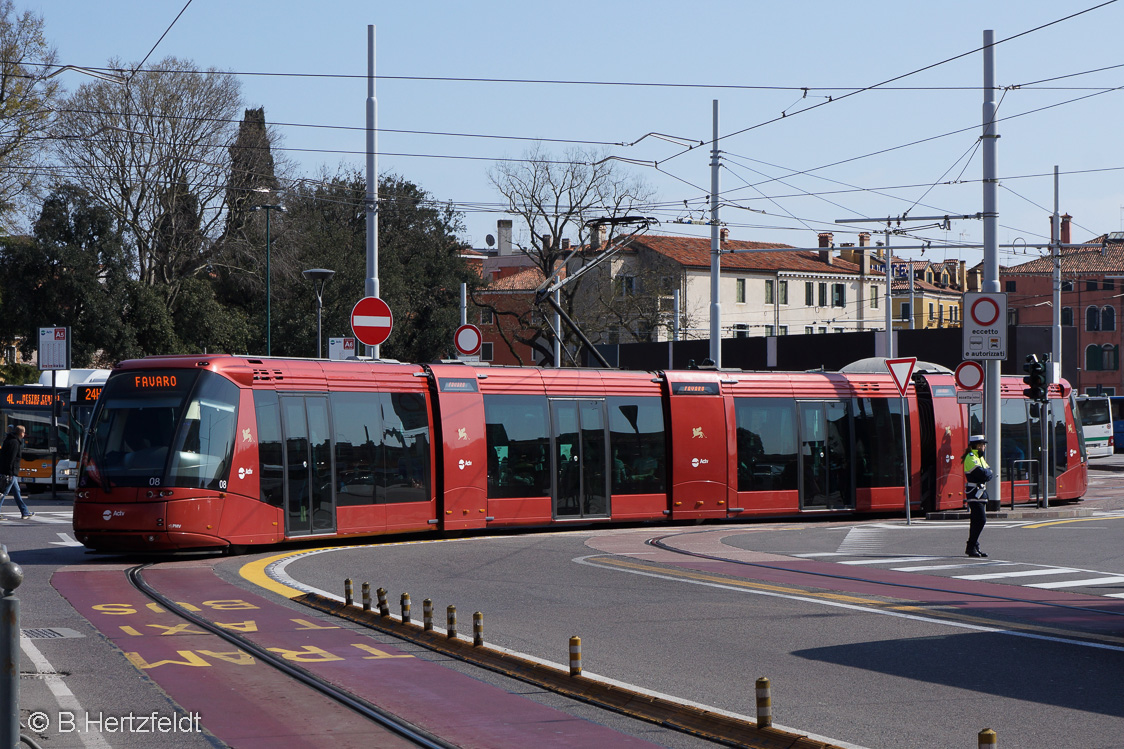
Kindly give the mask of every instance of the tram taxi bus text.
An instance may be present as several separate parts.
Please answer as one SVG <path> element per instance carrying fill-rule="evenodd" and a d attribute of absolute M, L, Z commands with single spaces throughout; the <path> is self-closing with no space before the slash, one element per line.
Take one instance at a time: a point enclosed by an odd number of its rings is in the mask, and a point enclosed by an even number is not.
<path fill-rule="evenodd" d="M 175 375 L 148 375 L 134 377 L 134 385 L 136 389 L 149 389 L 172 388 L 177 387 L 177 379 Z"/>
<path fill-rule="evenodd" d="M 16 390 L 5 393 L 4 402 L 9 406 L 23 406 L 52 407 L 59 398 L 48 389 L 40 390 Z"/>

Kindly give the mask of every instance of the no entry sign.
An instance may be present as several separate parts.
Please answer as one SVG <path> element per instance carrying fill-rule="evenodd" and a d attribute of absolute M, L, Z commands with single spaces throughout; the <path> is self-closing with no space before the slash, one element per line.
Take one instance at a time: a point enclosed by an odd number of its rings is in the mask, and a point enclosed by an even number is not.
<path fill-rule="evenodd" d="M 454 343 L 458 352 L 463 355 L 475 355 L 480 351 L 482 340 L 481 331 L 475 326 L 471 324 L 461 325 L 456 331 L 454 338 Z"/>
<path fill-rule="evenodd" d="M 354 306 L 351 317 L 351 326 L 356 338 L 364 344 L 370 346 L 376 346 L 382 344 L 390 335 L 393 325 L 393 318 L 390 308 L 384 301 L 377 297 L 364 297 Z"/>

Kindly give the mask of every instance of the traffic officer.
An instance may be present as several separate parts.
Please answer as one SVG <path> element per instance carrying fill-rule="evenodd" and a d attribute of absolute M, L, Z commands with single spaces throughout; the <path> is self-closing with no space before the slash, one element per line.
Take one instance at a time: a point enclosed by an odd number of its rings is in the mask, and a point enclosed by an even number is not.
<path fill-rule="evenodd" d="M 986 504 L 988 497 L 985 484 L 995 476 L 984 458 L 984 452 L 987 441 L 983 433 L 969 436 L 969 444 L 963 456 L 963 466 L 966 483 L 965 496 L 970 515 L 970 531 L 965 553 L 970 557 L 987 558 L 987 554 L 981 551 L 978 541 L 986 520 Z"/>

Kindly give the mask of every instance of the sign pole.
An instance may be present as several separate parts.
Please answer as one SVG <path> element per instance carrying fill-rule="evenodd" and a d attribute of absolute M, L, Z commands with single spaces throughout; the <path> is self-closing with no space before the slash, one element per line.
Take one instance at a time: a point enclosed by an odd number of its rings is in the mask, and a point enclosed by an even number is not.
<path fill-rule="evenodd" d="M 907 525 L 911 525 L 910 475 L 907 433 L 907 418 L 906 420 L 907 406 L 906 399 L 903 393 L 901 400 L 902 435 L 903 457 L 904 476 L 905 496 L 905 505 Z"/>
<path fill-rule="evenodd" d="M 886 366 L 899 392 L 901 408 L 904 486 L 905 508 L 907 525 L 911 525 L 911 501 L 910 494 L 911 474 L 909 464 L 907 421 L 907 408 L 906 393 L 917 361 L 915 357 L 908 358 L 886 359 Z"/>

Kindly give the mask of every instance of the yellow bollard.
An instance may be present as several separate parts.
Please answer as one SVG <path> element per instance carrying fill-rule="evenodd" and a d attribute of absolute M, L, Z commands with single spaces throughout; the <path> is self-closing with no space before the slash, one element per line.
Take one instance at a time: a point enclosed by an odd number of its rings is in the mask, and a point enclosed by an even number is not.
<path fill-rule="evenodd" d="M 423 627 L 424 631 L 433 631 L 433 604 L 431 599 L 428 598 L 423 600 Z"/>
<path fill-rule="evenodd" d="M 387 598 L 387 591 L 383 588 L 380 587 L 377 591 L 379 615 L 383 617 L 389 616 L 389 608 Z"/>
<path fill-rule="evenodd" d="M 403 593 L 400 598 L 401 612 L 401 617 L 402 623 L 407 624 L 411 622 L 411 601 L 408 593 Z"/>
<path fill-rule="evenodd" d="M 363 582 L 361 588 L 363 611 L 371 611 L 371 593 L 369 583 Z"/>
<path fill-rule="evenodd" d="M 457 637 L 457 626 L 456 607 L 450 604 L 447 608 L 447 637 L 451 639 Z"/>
<path fill-rule="evenodd" d="M 345 605 L 349 607 L 353 605 L 353 588 L 351 579 L 347 578 L 344 583 L 345 591 Z"/>
<path fill-rule="evenodd" d="M 978 745 L 979 749 L 996 749 L 997 745 L 997 735 L 995 731 L 991 729 L 984 729 L 978 733 Z"/>
<path fill-rule="evenodd" d="M 764 728 L 771 727 L 772 723 L 771 694 L 770 680 L 765 677 L 761 677 L 756 680 L 756 692 L 757 724 L 758 728 Z"/>
<path fill-rule="evenodd" d="M 570 676 L 580 676 L 582 671 L 581 639 L 577 636 L 573 636 L 569 639 L 570 665 Z"/>
<path fill-rule="evenodd" d="M 473 642 L 474 646 L 484 646 L 483 629 L 483 615 L 480 611 L 473 614 Z"/>

